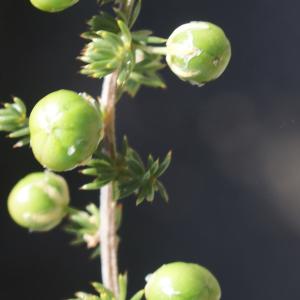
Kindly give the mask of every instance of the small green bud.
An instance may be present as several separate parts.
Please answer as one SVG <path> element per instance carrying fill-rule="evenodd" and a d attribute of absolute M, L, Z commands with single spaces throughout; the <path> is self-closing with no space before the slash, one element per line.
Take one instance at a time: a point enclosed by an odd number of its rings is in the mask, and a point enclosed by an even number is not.
<path fill-rule="evenodd" d="M 230 60 L 231 54 L 231 47 L 229 41 L 220 27 L 208 22 L 190 22 L 179 27 L 173 32 L 167 41 L 167 62 L 172 71 L 181 79 L 200 86 L 219 77 L 225 70 Z"/>
<path fill-rule="evenodd" d="M 44 11 L 45 12 L 54 13 L 62 11 L 72 6 L 78 2 L 80 0 L 30 0 L 31 4 L 40 10 Z"/>
<path fill-rule="evenodd" d="M 147 300 L 219 300 L 221 296 L 221 290 L 218 282 L 214 276 L 205 268 L 197 264 L 180 262 L 174 262 L 162 266 L 152 274 L 151 274 L 145 288 L 145 295 Z"/>
<path fill-rule="evenodd" d="M 36 173 L 31 173 L 19 181 L 12 190 L 8 198 L 8 209 L 11 216 L 14 221 L 21 226 L 33 231 L 47 231 L 58 225 L 66 214 L 69 201 L 69 193 L 68 186 L 63 177 L 49 172 L 40 172 Z"/>
<path fill-rule="evenodd" d="M 95 100 L 83 96 L 68 90 L 59 90 L 46 96 L 37 103 L 33 109 L 29 118 L 30 142 L 35 158 L 46 168 L 56 171 L 64 171 L 72 169 L 81 164 L 92 156 L 98 145 L 102 137 L 102 120 L 100 111 L 97 106 Z"/>

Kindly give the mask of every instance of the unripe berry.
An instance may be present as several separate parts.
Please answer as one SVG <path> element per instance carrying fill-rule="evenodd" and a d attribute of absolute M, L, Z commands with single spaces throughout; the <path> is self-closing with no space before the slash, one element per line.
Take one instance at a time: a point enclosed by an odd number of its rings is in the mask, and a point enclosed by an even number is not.
<path fill-rule="evenodd" d="M 78 2 L 80 0 L 30 0 L 31 4 L 40 10 L 44 11 L 45 12 L 53 13 L 62 11 L 72 6 Z"/>
<path fill-rule="evenodd" d="M 13 188 L 8 198 L 8 209 L 11 216 L 14 221 L 21 226 L 33 231 L 47 231 L 58 225 L 66 214 L 69 201 L 69 190 L 66 182 L 61 176 L 48 172 L 39 172 L 30 174 L 23 178 Z"/>
<path fill-rule="evenodd" d="M 180 262 L 174 262 L 162 266 L 152 274 L 150 276 L 145 288 L 145 295 L 147 300 L 219 300 L 221 296 L 221 291 L 217 280 L 207 269 L 197 264 Z"/>
<path fill-rule="evenodd" d="M 174 73 L 181 79 L 197 85 L 202 85 L 217 78 L 223 73 L 229 62 L 231 55 L 231 47 L 229 41 L 220 27 L 208 22 L 190 22 L 179 27 L 173 32 L 167 41 L 167 55 L 166 59 L 169 66 Z"/>
<path fill-rule="evenodd" d="M 66 171 L 74 168 L 88 159 L 96 149 L 102 136 L 102 123 L 101 114 L 94 101 L 86 98 L 72 91 L 66 90 L 59 90 L 48 95 L 39 101 L 32 110 L 29 120 L 30 138 L 30 143 L 35 157 L 43 166 L 51 170 L 58 171 Z"/>

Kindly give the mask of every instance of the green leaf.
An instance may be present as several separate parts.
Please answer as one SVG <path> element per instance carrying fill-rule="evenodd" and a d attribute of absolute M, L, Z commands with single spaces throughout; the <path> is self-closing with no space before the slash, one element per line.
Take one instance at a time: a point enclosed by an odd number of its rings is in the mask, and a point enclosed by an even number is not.
<path fill-rule="evenodd" d="M 173 152 L 169 151 L 162 163 L 160 165 L 155 173 L 155 176 L 160 177 L 168 168 L 171 162 L 172 158 L 172 153 Z"/>
<path fill-rule="evenodd" d="M 100 247 L 96 247 L 92 252 L 90 256 L 90 259 L 94 259 L 98 258 L 101 254 Z"/>
<path fill-rule="evenodd" d="M 169 202 L 169 197 L 166 189 L 163 184 L 159 181 L 157 181 L 156 184 L 158 190 L 162 198 L 165 202 Z"/>
<path fill-rule="evenodd" d="M 92 181 L 94 182 L 88 183 L 84 185 L 79 189 L 83 190 L 95 190 L 99 189 L 104 186 L 110 182 L 112 181 L 109 179 L 95 179 L 97 180 Z"/>
<path fill-rule="evenodd" d="M 137 198 L 136 201 L 136 206 L 139 206 L 142 202 L 143 204 L 144 199 L 145 198 L 141 196 Z"/>
<path fill-rule="evenodd" d="M 116 0 L 97 0 L 97 1 L 100 6 L 104 6 L 103 5 L 111 3 L 115 1 Z"/>
<path fill-rule="evenodd" d="M 1 125 L 0 123 L 0 131 L 3 131 L 8 132 L 13 131 L 15 127 L 11 125 Z"/>
<path fill-rule="evenodd" d="M 92 167 L 109 167 L 113 164 L 113 160 L 110 157 L 103 153 L 99 154 L 98 154 L 96 159 L 93 159 L 86 163 L 87 166 Z"/>
<path fill-rule="evenodd" d="M 147 191 L 146 200 L 149 202 L 153 202 L 155 194 L 155 187 L 153 185 L 149 185 L 149 190 Z"/>
<path fill-rule="evenodd" d="M 86 206 L 87 213 L 88 212 L 90 214 L 94 216 L 98 216 L 96 217 L 99 218 L 99 210 L 97 206 L 94 204 L 92 203 Z"/>
<path fill-rule="evenodd" d="M 131 159 L 137 160 L 135 161 L 141 165 L 143 165 L 143 162 L 139 154 L 132 148 L 131 148 L 128 154 L 128 158 Z"/>
<path fill-rule="evenodd" d="M 123 216 L 123 210 L 122 205 L 117 205 L 116 208 L 116 228 L 119 229 L 121 225 Z"/>
<path fill-rule="evenodd" d="M 13 105 L 16 110 L 22 115 L 26 115 L 27 111 L 25 103 L 19 98 L 17 97 L 13 97 L 13 100 L 15 104 Z"/>
<path fill-rule="evenodd" d="M 98 172 L 96 168 L 86 168 L 88 169 L 84 169 L 80 171 L 83 175 L 92 176 L 97 176 Z"/>
<path fill-rule="evenodd" d="M 93 282 L 92 285 L 95 289 L 100 295 L 101 298 L 114 299 L 114 297 L 113 293 L 102 285 L 101 283 L 97 282 Z"/>
<path fill-rule="evenodd" d="M 157 72 L 162 69 L 166 66 L 162 63 L 162 55 L 150 54 L 138 48 L 135 50 L 136 62 L 124 89 L 124 91 L 128 93 L 132 96 L 135 96 L 137 92 L 143 84 L 144 85 L 149 87 L 160 88 L 166 88 L 166 84 Z"/>
<path fill-rule="evenodd" d="M 153 156 L 150 154 L 148 157 L 147 167 L 150 168 L 151 166 L 154 162 Z"/>
<path fill-rule="evenodd" d="M 144 290 L 139 290 L 141 291 L 138 291 L 135 295 L 130 298 L 130 300 L 141 300 L 143 298 L 144 294 Z"/>
<path fill-rule="evenodd" d="M 9 133 L 8 136 L 10 138 L 22 138 L 14 144 L 14 148 L 21 147 L 29 144 L 30 141 L 29 136 L 28 119 L 26 115 L 27 110 L 25 105 L 23 101 L 18 97 L 14 97 L 12 103 L 4 103 L 4 108 L 0 109 L 0 131 L 4 131 Z"/>
<path fill-rule="evenodd" d="M 26 137 L 20 140 L 12 146 L 14 147 L 12 148 L 19 148 L 30 144 L 30 137 Z"/>
<path fill-rule="evenodd" d="M 127 155 L 129 147 L 129 145 L 127 137 L 128 136 L 124 136 L 123 139 L 121 147 L 121 153 L 120 153 L 123 157 Z"/>
<path fill-rule="evenodd" d="M 131 33 L 129 29 L 125 23 L 123 21 L 119 20 L 117 22 L 119 27 L 121 31 L 121 39 L 123 40 L 125 47 L 130 48 L 131 46 L 132 38 Z"/>
<path fill-rule="evenodd" d="M 140 161 L 135 159 L 136 158 L 129 158 L 128 161 L 128 166 L 130 171 L 138 176 L 142 176 L 144 174 L 145 170 L 143 165 Z"/>
<path fill-rule="evenodd" d="M 126 14 L 121 10 L 120 9 L 115 7 L 116 8 L 113 8 L 114 11 L 118 18 L 122 20 L 123 22 L 127 24 L 128 22 L 128 18 Z"/>
<path fill-rule="evenodd" d="M 0 116 L 0 124 L 3 123 L 1 124 L 6 124 L 6 123 L 10 124 L 14 124 L 16 120 L 16 117 L 13 115 L 4 115 Z"/>
<path fill-rule="evenodd" d="M 140 182 L 135 180 L 130 181 L 132 182 L 126 182 L 122 184 L 119 185 L 119 199 L 122 199 L 127 197 L 134 193 L 139 188 L 140 184 Z"/>
<path fill-rule="evenodd" d="M 133 40 L 137 42 L 143 41 L 147 40 L 145 39 L 152 34 L 152 31 L 148 30 L 137 30 L 139 31 L 134 31 L 132 32 L 132 36 Z"/>
<path fill-rule="evenodd" d="M 166 88 L 166 85 L 163 80 L 158 74 L 150 73 L 145 74 L 134 72 L 133 72 L 130 79 L 135 81 L 141 85 L 144 85 L 149 87 L 158 88 Z"/>
<path fill-rule="evenodd" d="M 131 15 L 129 21 L 129 28 L 132 28 L 136 21 L 139 15 L 141 10 L 142 2 L 141 0 L 137 0 L 137 1 L 134 7 Z"/>
<path fill-rule="evenodd" d="M 118 300 L 126 300 L 127 292 L 127 274 L 120 274 L 118 278 L 119 284 L 119 296 Z"/>
<path fill-rule="evenodd" d="M 133 98 L 135 97 L 139 90 L 141 86 L 140 84 L 135 81 L 134 81 L 130 79 L 129 79 L 126 84 L 126 92 Z"/>
<path fill-rule="evenodd" d="M 29 133 L 29 129 L 28 127 L 24 127 L 24 128 L 16 130 L 16 131 L 11 132 L 8 136 L 10 138 L 19 138 L 25 136 L 29 136 L 30 132 Z"/>
<path fill-rule="evenodd" d="M 118 83 L 118 97 L 119 99 L 123 91 L 123 89 L 130 77 L 130 75 L 133 70 L 135 62 L 134 61 L 134 56 L 132 51 L 130 50 L 128 50 L 126 54 L 125 58 L 122 65 L 121 65 L 117 83 Z"/>
<path fill-rule="evenodd" d="M 74 299 L 75 300 L 100 300 L 102 299 L 94 295 L 82 292 L 79 292 L 74 295 L 78 298 Z"/>
<path fill-rule="evenodd" d="M 115 33 L 117 33 L 119 32 L 119 28 L 115 19 L 115 18 L 108 13 L 103 11 L 102 11 L 98 14 L 100 15 L 93 16 L 88 22 L 89 27 L 90 25 L 90 30 L 96 32 L 101 30 L 108 31 Z"/>
<path fill-rule="evenodd" d="M 155 36 L 147 36 L 144 41 L 148 44 L 164 44 L 166 43 L 167 39 Z"/>

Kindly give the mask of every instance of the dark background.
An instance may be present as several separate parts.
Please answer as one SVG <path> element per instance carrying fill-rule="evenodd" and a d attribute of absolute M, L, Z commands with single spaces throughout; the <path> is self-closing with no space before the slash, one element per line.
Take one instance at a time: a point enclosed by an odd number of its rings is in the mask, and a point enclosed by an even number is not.
<path fill-rule="evenodd" d="M 120 263 L 122 271 L 129 270 L 130 294 L 144 286 L 144 277 L 163 263 L 177 260 L 192 261 L 205 265 L 217 276 L 222 286 L 224 300 L 265 300 L 300 299 L 299 271 L 300 265 L 300 102 L 299 62 L 300 42 L 299 1 L 259 0 L 248 1 L 184 0 L 144 0 L 143 10 L 137 28 L 153 28 L 157 35 L 167 37 L 177 26 L 192 20 L 209 20 L 223 27 L 232 43 L 233 57 L 228 69 L 220 79 L 201 88 L 197 88 L 179 80 L 167 70 L 163 72 L 169 87 L 166 91 L 143 89 L 135 100 L 123 99 L 118 107 L 118 138 L 127 133 L 132 145 L 145 157 L 149 152 L 161 157 L 171 148 L 174 152 L 173 164 L 163 179 L 168 188 L 171 200 L 168 206 L 158 199 L 151 205 L 145 204 L 136 208 L 133 199 L 126 199 L 124 221 L 121 233 Z M 31 109 L 35 102 L 48 93 L 61 88 L 85 91 L 95 96 L 99 93 L 100 83 L 77 74 L 81 63 L 75 60 L 85 42 L 78 37 L 85 28 L 85 22 L 96 10 L 95 0 L 81 0 L 79 4 L 61 14 L 45 14 L 34 9 L 28 1 L 10 0 L 0 2 L 0 88 L 0 101 L 8 101 L 13 94 L 23 98 Z M 13 223 L 6 211 L 6 197 L 16 181 L 28 173 L 42 169 L 27 149 L 11 150 L 12 142 L 0 136 L 0 299 L 48 300 L 69 298 L 77 290 L 89 290 L 89 282 L 100 278 L 98 260 L 90 261 L 88 252 L 83 248 L 69 247 L 70 238 L 58 229 L 46 234 L 30 234 Z M 97 193 L 79 192 L 77 187 L 87 179 L 75 172 L 66 175 L 71 185 L 73 206 L 83 207 L 90 201 L 97 201 Z"/>

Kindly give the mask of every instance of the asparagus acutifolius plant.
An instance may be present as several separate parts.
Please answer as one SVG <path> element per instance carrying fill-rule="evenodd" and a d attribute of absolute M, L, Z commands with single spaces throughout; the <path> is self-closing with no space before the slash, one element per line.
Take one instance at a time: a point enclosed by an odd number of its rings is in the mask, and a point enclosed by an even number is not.
<path fill-rule="evenodd" d="M 124 137 L 121 148 L 117 150 L 115 132 L 115 107 L 125 93 L 135 97 L 142 86 L 157 88 L 165 88 L 166 84 L 158 72 L 165 67 L 164 56 L 171 71 L 181 79 L 195 85 L 201 86 L 219 77 L 228 65 L 231 55 L 230 43 L 221 28 L 209 22 L 195 21 L 179 26 L 167 39 L 154 36 L 150 30 L 139 30 L 133 28 L 141 10 L 141 0 L 98 0 L 99 10 L 88 22 L 88 30 L 81 35 L 87 42 L 79 57 L 83 64 L 81 73 L 94 79 L 103 80 L 101 95 L 97 101 L 86 93 L 80 93 L 64 89 L 52 92 L 39 101 L 28 116 L 25 103 L 19 98 L 15 97 L 11 103 L 5 103 L 0 112 L 0 130 L 8 133 L 8 137 L 17 139 L 16 147 L 30 145 L 34 156 L 46 171 L 30 174 L 20 180 L 12 190 L 8 198 L 8 209 L 11 216 L 16 223 L 32 231 L 45 232 L 60 224 L 63 218 L 67 219 L 66 231 L 74 235 L 74 244 L 83 243 L 94 250 L 92 254 L 101 256 L 102 283 L 94 282 L 95 293 L 76 292 L 75 298 L 85 300 L 127 300 L 127 277 L 118 272 L 118 243 L 117 230 L 121 224 L 122 214 L 122 199 L 134 195 L 137 205 L 145 201 L 151 203 L 158 194 L 164 201 L 168 202 L 168 194 L 160 178 L 167 169 L 171 161 L 171 151 L 162 159 L 155 159 L 150 154 L 145 163 Z M 218 300 L 221 296 L 221 291 L 218 281 L 209 271 L 200 265 L 182 262 L 175 262 L 164 265 L 148 277 L 146 287 L 132 296 L 131 300 L 138 300 L 144 297 L 149 300 Z M 73 170 L 79 166 L 81 173 L 92 179 L 82 186 L 81 190 L 91 190 L 100 189 L 100 206 L 88 204 L 85 210 L 79 210 L 69 205 L 70 200 L 68 185 L 62 176 L 54 173 Z M 30 0 L 34 7 L 45 12 L 56 13 L 64 10 L 76 4 L 79 0 Z"/>

